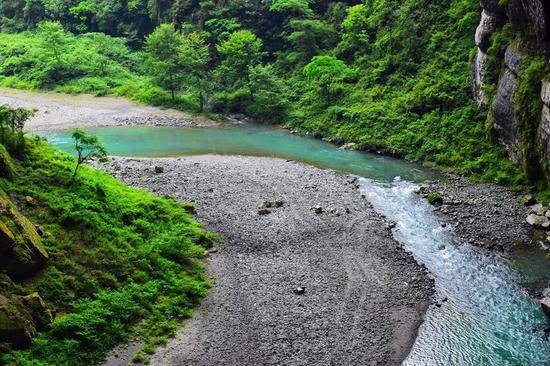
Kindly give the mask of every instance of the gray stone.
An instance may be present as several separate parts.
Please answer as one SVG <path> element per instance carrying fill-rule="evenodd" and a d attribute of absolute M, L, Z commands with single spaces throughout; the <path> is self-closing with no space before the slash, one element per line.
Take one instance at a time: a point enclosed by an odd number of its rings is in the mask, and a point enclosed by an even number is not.
<path fill-rule="evenodd" d="M 487 67 L 489 63 L 487 54 L 478 48 L 475 56 L 472 62 L 471 69 L 472 91 L 474 98 L 478 105 L 487 105 L 489 100 L 482 88 L 486 84 L 487 78 Z"/>
<path fill-rule="evenodd" d="M 493 118 L 493 133 L 499 144 L 505 148 L 509 157 L 514 163 L 519 165 L 522 161 L 519 146 L 519 136 L 516 127 L 517 119 L 515 113 L 515 95 L 518 85 L 518 80 L 516 75 L 511 68 L 506 67 L 499 81 L 496 94 L 494 98 L 492 106 Z M 509 57 L 513 66 L 512 57 Z"/>
<path fill-rule="evenodd" d="M 506 67 L 512 71 L 516 76 L 520 75 L 522 70 L 522 65 L 524 56 L 512 45 L 511 45 L 506 48 L 504 60 Z"/>
<path fill-rule="evenodd" d="M 543 228 L 543 225 L 548 222 L 548 218 L 534 214 L 529 214 L 527 218 L 526 219 L 527 223 L 532 226 L 538 228 Z"/>
<path fill-rule="evenodd" d="M 482 8 L 486 11 L 491 13 L 504 15 L 504 8 L 501 4 L 500 6 L 499 0 L 480 0 L 479 2 Z"/>
<path fill-rule="evenodd" d="M 541 298 L 540 303 L 541 307 L 544 313 L 547 317 L 550 317 L 550 297 L 546 297 L 542 299 Z"/>
<path fill-rule="evenodd" d="M 482 52 L 487 52 L 487 51 L 491 44 L 491 36 L 497 31 L 500 24 L 500 20 L 499 17 L 484 10 L 481 15 L 481 20 L 476 30 L 475 36 L 475 40 L 476 44 Z"/>
<path fill-rule="evenodd" d="M 266 215 L 272 212 L 268 209 L 263 207 L 259 207 L 261 208 L 258 208 L 258 214 L 261 215 Z"/>

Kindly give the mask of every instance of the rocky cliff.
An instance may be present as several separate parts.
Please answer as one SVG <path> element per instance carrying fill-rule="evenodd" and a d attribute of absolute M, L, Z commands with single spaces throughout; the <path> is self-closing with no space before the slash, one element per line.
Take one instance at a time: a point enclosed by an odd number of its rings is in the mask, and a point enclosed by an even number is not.
<path fill-rule="evenodd" d="M 494 140 L 505 148 L 511 160 L 516 164 L 523 167 L 530 182 L 547 181 L 550 176 L 550 86 L 549 72 L 550 58 L 550 2 L 543 0 L 479 0 L 482 9 L 481 20 L 475 35 L 477 49 L 472 62 L 472 91 L 478 104 L 488 108 L 488 126 Z"/>

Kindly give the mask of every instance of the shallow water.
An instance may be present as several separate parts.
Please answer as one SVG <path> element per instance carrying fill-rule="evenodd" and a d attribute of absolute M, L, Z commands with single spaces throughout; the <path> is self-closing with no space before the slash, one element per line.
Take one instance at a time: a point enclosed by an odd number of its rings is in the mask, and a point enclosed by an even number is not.
<path fill-rule="evenodd" d="M 339 150 L 334 145 L 317 139 L 291 135 L 286 130 L 247 125 L 239 127 L 234 126 L 205 128 L 130 127 L 112 127 L 89 129 L 91 133 L 97 135 L 107 148 L 111 155 L 138 157 L 155 157 L 208 154 L 260 156 L 276 157 L 301 161 L 317 166 L 343 171 L 384 181 L 391 181 L 395 176 L 400 175 L 407 179 L 416 181 L 428 178 L 432 174 L 413 165 L 397 159 L 354 151 Z M 68 152 L 73 152 L 69 131 L 41 133 L 54 145 Z"/>
<path fill-rule="evenodd" d="M 377 210 L 396 222 L 395 235 L 415 257 L 429 269 L 435 280 L 438 299 L 446 299 L 440 308 L 432 307 L 427 314 L 414 346 L 404 365 L 550 365 L 550 345 L 541 334 L 532 330 L 548 323 L 536 302 L 530 299 L 520 285 L 548 277 L 548 262 L 538 254 L 526 252 L 510 261 L 469 245 L 457 243 L 452 234 L 442 227 L 428 204 L 414 193 L 415 182 L 435 177 L 433 173 L 422 169 L 415 165 L 390 158 L 353 151 L 344 151 L 322 141 L 288 134 L 285 130 L 247 126 L 242 127 L 192 128 L 171 128 L 127 127 L 94 129 L 90 131 L 99 136 L 111 154 L 125 156 L 171 156 L 212 153 L 216 154 L 266 156 L 296 160 L 361 176 L 361 190 Z M 71 151 L 70 132 L 44 133 L 51 143 L 67 151 Z"/>

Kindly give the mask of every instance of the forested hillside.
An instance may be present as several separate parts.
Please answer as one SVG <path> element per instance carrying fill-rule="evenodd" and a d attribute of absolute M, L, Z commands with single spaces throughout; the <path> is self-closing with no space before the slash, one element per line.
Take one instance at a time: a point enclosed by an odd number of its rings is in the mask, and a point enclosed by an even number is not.
<path fill-rule="evenodd" d="M 504 151 L 492 144 L 486 123 L 488 108 L 475 102 L 470 89 L 470 65 L 475 53 L 475 31 L 480 21 L 481 8 L 477 0 L 409 1 L 385 0 L 347 1 L 282 0 L 266 1 L 173 1 L 29 0 L 25 2 L 9 0 L 1 3 L 0 84 L 20 88 L 47 88 L 67 92 L 123 95 L 140 102 L 215 113 L 244 113 L 263 121 L 286 124 L 292 128 L 340 143 L 355 143 L 356 148 L 387 152 L 441 167 L 448 167 L 484 180 L 510 184 L 526 183 L 525 175 L 508 161 Z M 496 54 L 514 38 L 514 29 L 488 38 Z M 538 174 L 533 180 L 546 179 Z"/>

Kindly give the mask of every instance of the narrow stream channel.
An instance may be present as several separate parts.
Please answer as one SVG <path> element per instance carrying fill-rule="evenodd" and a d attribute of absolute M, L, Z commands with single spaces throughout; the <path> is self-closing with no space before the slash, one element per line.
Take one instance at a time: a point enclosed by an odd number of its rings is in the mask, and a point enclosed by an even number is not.
<path fill-rule="evenodd" d="M 434 173 L 424 170 L 416 165 L 393 159 L 354 151 L 340 150 L 330 144 L 318 140 L 291 135 L 282 130 L 252 126 L 243 127 L 181 128 L 126 127 L 91 129 L 92 133 L 98 135 L 112 155 L 150 157 L 210 154 L 266 156 L 295 160 L 360 176 L 361 190 L 378 211 L 397 223 L 395 235 L 415 257 L 429 269 L 435 280 L 438 299 L 447 299 L 438 307 L 430 307 L 413 348 L 404 365 L 550 365 L 550 344 L 534 329 L 548 323 L 537 303 L 528 297 L 520 284 L 536 281 L 530 271 L 522 271 L 517 268 L 528 268 L 523 260 L 515 261 L 523 265 L 514 268 L 506 261 L 492 253 L 464 244 L 457 243 L 453 235 L 442 227 L 428 204 L 414 193 L 416 183 L 434 177 Z M 71 152 L 70 132 L 43 133 L 53 145 Z"/>

